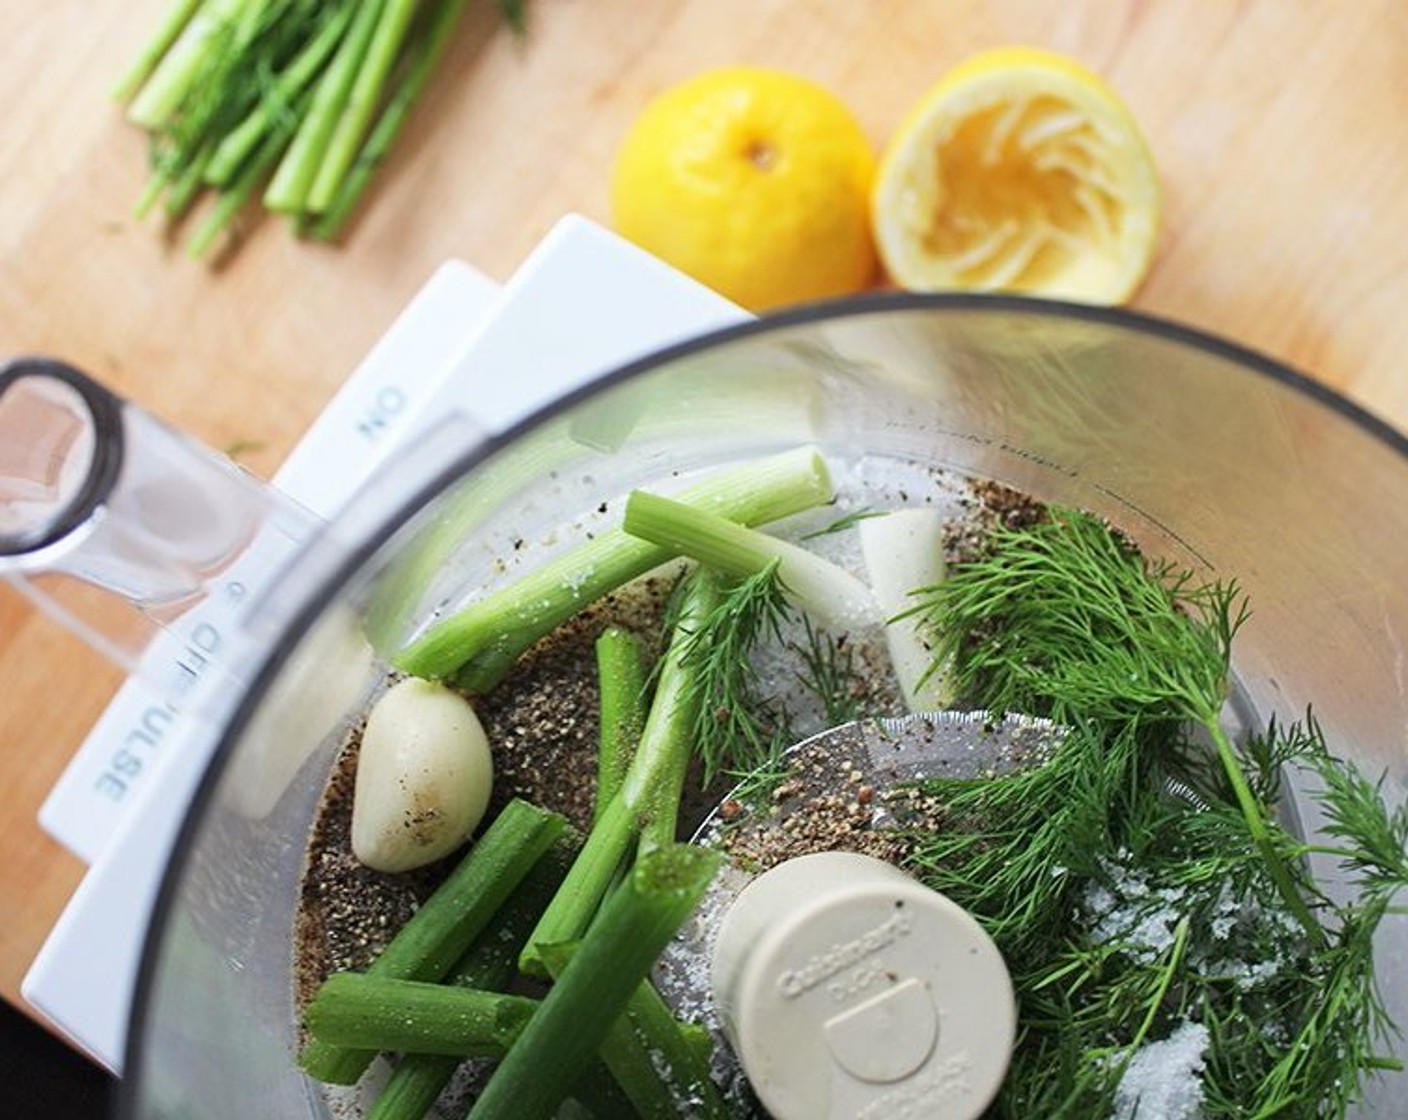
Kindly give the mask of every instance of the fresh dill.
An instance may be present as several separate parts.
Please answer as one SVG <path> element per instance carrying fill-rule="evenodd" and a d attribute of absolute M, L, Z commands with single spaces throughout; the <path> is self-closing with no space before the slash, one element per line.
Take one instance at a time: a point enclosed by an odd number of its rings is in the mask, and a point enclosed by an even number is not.
<path fill-rule="evenodd" d="M 192 253 L 202 255 L 268 179 L 264 208 L 293 216 L 296 231 L 328 239 L 336 236 L 444 58 L 468 6 L 467 0 L 425 0 L 383 4 L 352 0 L 174 0 L 163 21 L 114 90 L 130 121 L 148 134 L 151 175 L 136 210 L 143 215 L 160 200 L 171 231 L 207 193 L 217 196 L 214 210 L 189 241 Z M 516 36 L 526 35 L 525 0 L 496 0 L 499 14 Z"/>
<path fill-rule="evenodd" d="M 1190 572 L 1147 561 L 1098 518 L 1067 510 L 1053 510 L 1035 526 L 997 528 L 985 553 L 952 568 L 945 584 L 920 592 L 915 612 L 930 626 L 962 698 L 975 706 L 1050 716 L 1070 729 L 1049 758 L 1031 767 L 984 779 L 929 781 L 921 786 L 942 811 L 946 827 L 911 836 L 910 870 L 982 920 L 1009 962 L 1021 1007 L 1021 1039 L 993 1117 L 1143 1115 L 1156 1106 L 1125 1080 L 1140 1055 L 1175 1038 L 1200 1040 L 1197 1115 L 1204 1117 L 1341 1117 L 1373 1070 L 1392 1064 L 1378 1053 L 1390 1027 L 1374 983 L 1373 934 L 1396 893 L 1408 885 L 1408 808 L 1388 810 L 1375 783 L 1331 754 L 1314 719 L 1270 726 L 1235 745 L 1216 720 L 1228 690 L 1232 640 L 1249 612 L 1234 584 L 1199 583 Z M 1274 804 L 1291 776 L 1312 780 L 1310 794 L 1327 820 L 1320 843 L 1307 845 L 1278 822 Z M 1313 880 L 1306 857 L 1314 853 L 1334 859 L 1357 897 L 1335 902 Z"/>
<path fill-rule="evenodd" d="M 888 511 L 864 507 L 841 516 L 813 531 L 801 536 L 801 540 L 810 540 L 846 531 L 854 527 L 859 522 L 873 518 L 885 516 Z"/>
<path fill-rule="evenodd" d="M 809 618 L 803 616 L 804 640 L 788 642 L 788 648 L 799 658 L 802 668 L 796 675 L 799 683 L 820 702 L 828 727 L 853 721 L 863 715 L 865 683 L 855 664 L 854 649 L 844 636 L 838 638 L 813 624 Z"/>
<path fill-rule="evenodd" d="M 759 572 L 727 586 L 719 603 L 691 637 L 684 654 L 691 671 L 692 688 L 700 700 L 694 732 L 694 751 L 700 762 L 705 787 L 723 774 L 740 781 L 732 795 L 746 802 L 766 796 L 789 772 L 783 754 L 796 738 L 791 713 L 778 697 L 767 694 L 759 677 L 755 652 L 768 641 L 798 660 L 794 679 L 819 702 L 828 727 L 849 722 L 861 716 L 865 690 L 850 644 L 817 626 L 791 603 L 776 559 Z M 803 631 L 800 640 L 785 635 L 799 619 Z"/>
<path fill-rule="evenodd" d="M 987 707 L 1048 716 L 1062 723 L 1095 721 L 1107 727 L 1195 723 L 1210 737 L 1235 800 L 1285 903 L 1312 939 L 1320 930 L 1267 830 L 1268 811 L 1248 782 L 1243 763 L 1221 725 L 1219 716 L 1227 695 L 1231 642 L 1250 612 L 1235 583 L 1197 583 L 1192 572 L 1149 561 L 1100 519 L 1076 510 L 1053 508 L 1046 519 L 1022 528 L 996 527 L 987 554 L 962 566 L 944 583 L 921 592 L 916 609 L 937 636 L 935 664 L 948 666 L 958 693 L 980 691 Z"/>
<path fill-rule="evenodd" d="M 785 711 L 764 693 L 752 655 L 759 642 L 770 639 L 781 643 L 783 628 L 792 612 L 775 560 L 755 574 L 733 582 L 687 640 L 682 657 L 689 670 L 689 688 L 699 711 L 693 730 L 694 752 L 702 767 L 702 782 L 707 787 L 722 774 L 738 775 L 773 769 L 792 738 Z"/>

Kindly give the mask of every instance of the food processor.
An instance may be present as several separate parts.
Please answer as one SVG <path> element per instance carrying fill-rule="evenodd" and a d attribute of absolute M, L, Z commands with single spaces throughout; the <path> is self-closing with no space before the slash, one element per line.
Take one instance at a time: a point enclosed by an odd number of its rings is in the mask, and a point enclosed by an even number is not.
<path fill-rule="evenodd" d="M 1146 551 L 1212 579 L 1236 579 L 1253 610 L 1233 649 L 1238 694 L 1260 719 L 1297 720 L 1312 710 L 1332 750 L 1357 763 L 1396 805 L 1408 794 L 1408 699 L 1403 644 L 1408 626 L 1408 440 L 1311 379 L 1234 345 L 1146 315 L 1013 297 L 884 294 L 799 308 L 693 338 L 615 370 L 496 433 L 448 418 L 410 453 L 331 525 L 308 533 L 278 578 L 246 613 L 230 680 L 201 697 L 225 731 L 175 845 L 147 942 L 120 1095 L 122 1117 L 329 1117 L 330 1103 L 296 1068 L 293 926 L 307 837 L 335 754 L 384 675 L 389 657 L 449 608 L 509 581 L 613 522 L 632 487 L 681 487 L 700 473 L 803 445 L 816 446 L 862 494 L 869 480 L 943 470 L 1100 514 Z M 1393 914 L 1381 930 L 1376 973 L 1389 1015 L 1408 1025 L 1408 918 Z M 1404 1075 L 1386 1072 L 1369 1083 L 1362 1115 L 1393 1116 Z M 1312 803 L 1287 793 L 1308 834 L 1318 827 Z M 899 504 L 924 502 L 922 494 L 903 488 Z"/>

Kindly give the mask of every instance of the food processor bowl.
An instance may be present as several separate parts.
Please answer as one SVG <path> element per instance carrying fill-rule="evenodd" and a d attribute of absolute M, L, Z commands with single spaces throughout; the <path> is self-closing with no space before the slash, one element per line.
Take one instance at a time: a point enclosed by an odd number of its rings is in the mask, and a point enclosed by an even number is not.
<path fill-rule="evenodd" d="M 859 508 L 874 487 L 876 504 L 922 504 L 933 472 L 955 472 L 1103 515 L 1147 551 L 1213 579 L 1237 579 L 1253 610 L 1233 649 L 1241 696 L 1260 719 L 1299 720 L 1312 710 L 1333 750 L 1356 762 L 1398 804 L 1408 783 L 1408 439 L 1306 377 L 1226 342 L 1138 314 L 1003 297 L 888 295 L 807 307 L 696 339 L 611 373 L 502 434 L 472 444 L 413 492 L 383 483 L 339 536 L 282 579 L 253 639 L 264 661 L 234 713 L 177 842 L 148 938 L 121 1091 L 120 1115 L 133 1118 L 328 1117 L 327 1096 L 298 1072 L 293 928 L 309 831 L 336 752 L 384 675 L 386 658 L 442 612 L 535 566 L 619 519 L 624 495 L 634 486 L 675 487 L 700 472 L 808 443 L 822 450 Z M 1408 919 L 1393 915 L 1381 930 L 1377 977 L 1390 1015 L 1408 1025 Z M 1371 1082 L 1363 1115 L 1396 1115 L 1405 1075 L 1385 1072 Z M 1309 832 L 1318 824 L 1308 805 L 1296 805 Z"/>

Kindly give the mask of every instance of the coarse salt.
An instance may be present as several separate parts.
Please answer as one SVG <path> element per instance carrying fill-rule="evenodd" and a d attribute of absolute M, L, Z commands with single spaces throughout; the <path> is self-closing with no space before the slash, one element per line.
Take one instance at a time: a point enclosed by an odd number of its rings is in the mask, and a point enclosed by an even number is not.
<path fill-rule="evenodd" d="M 1112 1120 L 1195 1120 L 1200 1116 L 1204 1095 L 1204 1086 L 1200 1075 L 1205 1066 L 1205 1055 L 1210 1039 L 1208 1028 L 1198 1022 L 1184 1022 L 1168 1038 L 1143 1045 L 1133 1055 L 1116 1090 Z"/>

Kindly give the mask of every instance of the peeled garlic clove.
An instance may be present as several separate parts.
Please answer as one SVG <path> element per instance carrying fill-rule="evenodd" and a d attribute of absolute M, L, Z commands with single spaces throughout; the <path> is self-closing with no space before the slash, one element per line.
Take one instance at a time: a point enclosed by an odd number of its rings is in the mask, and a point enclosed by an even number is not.
<path fill-rule="evenodd" d="M 382 872 L 398 872 L 424 866 L 450 853 L 473 833 L 487 808 L 492 784 L 492 761 L 486 734 L 472 706 L 461 696 L 440 684 L 409 678 L 392 686 L 372 707 L 363 732 L 354 791 L 351 838 L 354 855 L 366 866 Z"/>

